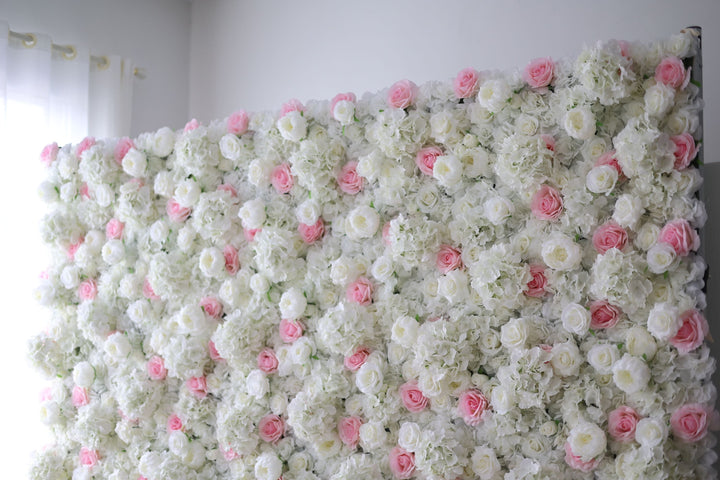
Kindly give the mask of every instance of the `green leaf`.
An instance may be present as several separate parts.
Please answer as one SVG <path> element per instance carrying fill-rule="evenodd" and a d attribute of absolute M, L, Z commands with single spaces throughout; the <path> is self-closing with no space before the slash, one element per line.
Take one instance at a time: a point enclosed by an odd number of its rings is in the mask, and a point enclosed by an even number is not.
<path fill-rule="evenodd" d="M 589 333 L 593 336 L 597 335 L 596 334 L 596 333 L 593 329 L 589 329 Z"/>
<path fill-rule="evenodd" d="M 418 314 L 415 315 L 415 319 L 418 323 L 420 322 L 420 318 Z"/>
<path fill-rule="evenodd" d="M 596 121 L 596 128 L 597 126 L 599 128 L 603 126 L 603 123 L 599 121 Z"/>
<path fill-rule="evenodd" d="M 622 343 L 618 343 L 617 346 L 618 350 L 621 350 L 623 348 L 624 344 Z"/>
<path fill-rule="evenodd" d="M 647 356 L 644 352 L 642 355 L 643 360 L 647 361 Z"/>
<path fill-rule="evenodd" d="M 669 277 L 669 273 L 670 272 L 666 271 L 663 273 L 663 277 L 666 279 L 670 278 Z"/>
<path fill-rule="evenodd" d="M 581 237 L 579 233 L 576 233 L 575 236 L 575 242 L 580 242 L 578 241 L 582 238 Z"/>
<path fill-rule="evenodd" d="M 345 133 L 345 125 L 343 125 L 342 130 L 342 132 L 341 132 L 344 137 Z"/>
<path fill-rule="evenodd" d="M 702 87 L 702 83 L 699 81 L 695 79 L 691 79 L 690 82 L 691 83 L 696 86 L 698 87 Z"/>
<path fill-rule="evenodd" d="M 266 295 L 269 302 L 273 302 L 272 301 L 270 293 L 270 290 L 268 290 Z"/>
<path fill-rule="evenodd" d="M 319 357 L 316 355 L 311 355 L 310 358 L 314 360 L 319 360 Z"/>
<path fill-rule="evenodd" d="M 372 200 L 370 203 L 370 207 L 372 208 L 376 208 L 374 207 L 374 203 Z"/>

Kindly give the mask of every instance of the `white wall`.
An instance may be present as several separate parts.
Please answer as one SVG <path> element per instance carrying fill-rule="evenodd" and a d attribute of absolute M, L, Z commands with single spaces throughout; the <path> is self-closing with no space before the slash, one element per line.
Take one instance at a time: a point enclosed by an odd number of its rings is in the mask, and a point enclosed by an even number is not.
<path fill-rule="evenodd" d="M 188 111 L 190 26 L 191 4 L 184 0 L 0 0 L 0 18 L 8 21 L 12 30 L 23 32 L 37 32 L 49 34 L 55 43 L 85 45 L 96 55 L 115 54 L 132 59 L 134 64 L 145 69 L 147 75 L 145 79 L 135 79 L 131 134 L 136 135 L 142 131 L 155 130 L 165 125 L 178 129 L 185 124 Z"/>

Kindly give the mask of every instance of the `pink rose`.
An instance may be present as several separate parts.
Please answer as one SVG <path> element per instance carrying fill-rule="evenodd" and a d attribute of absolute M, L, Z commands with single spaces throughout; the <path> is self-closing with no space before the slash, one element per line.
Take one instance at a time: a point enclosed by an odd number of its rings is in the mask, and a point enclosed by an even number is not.
<path fill-rule="evenodd" d="M 300 321 L 294 320 L 281 319 L 279 326 L 280 337 L 284 342 L 289 343 L 293 342 L 302 336 L 304 329 L 303 325 Z"/>
<path fill-rule="evenodd" d="M 186 381 L 186 385 L 188 389 L 196 398 L 201 399 L 206 397 L 208 392 L 207 389 L 206 376 L 202 376 L 200 377 L 192 377 Z"/>
<path fill-rule="evenodd" d="M 240 268 L 240 265 L 237 248 L 229 244 L 224 247 L 223 252 L 224 257 L 225 261 L 225 269 L 229 275 L 235 275 Z"/>
<path fill-rule="evenodd" d="M 243 233 L 244 237 L 247 242 L 253 242 L 255 237 L 262 229 L 258 228 L 259 229 L 243 229 Z"/>
<path fill-rule="evenodd" d="M 159 356 L 152 356 L 148 362 L 147 367 L 148 374 L 151 379 L 156 380 L 162 380 L 166 378 L 167 374 L 167 370 L 164 365 L 164 360 Z"/>
<path fill-rule="evenodd" d="M 459 72 L 454 80 L 453 85 L 454 91 L 457 98 L 462 99 L 471 97 L 477 93 L 479 86 L 479 72 L 478 72 L 472 68 L 465 68 Z"/>
<path fill-rule="evenodd" d="M 693 309 L 683 312 L 680 317 L 681 325 L 676 335 L 668 341 L 670 344 L 676 347 L 679 353 L 684 354 L 691 352 L 701 345 L 709 332 L 709 328 L 706 318 L 698 311 Z"/>
<path fill-rule="evenodd" d="M 337 94 L 331 101 L 330 110 L 331 115 L 334 111 L 336 104 L 341 101 L 346 101 L 356 103 L 356 97 L 354 93 L 347 92 L 349 93 L 343 93 Z"/>
<path fill-rule="evenodd" d="M 384 245 L 389 246 L 391 243 L 390 235 L 389 233 L 391 225 L 389 221 L 383 225 L 382 234 L 383 241 Z"/>
<path fill-rule="evenodd" d="M 240 110 L 228 116 L 227 125 L 227 131 L 232 134 L 239 135 L 246 133 L 248 126 L 249 120 L 248 115 L 245 110 Z"/>
<path fill-rule="evenodd" d="M 121 165 L 124 158 L 127 153 L 131 148 L 135 148 L 133 141 L 128 137 L 122 137 L 118 142 L 115 147 L 114 152 L 114 159 L 117 164 Z"/>
<path fill-rule="evenodd" d="M 210 316 L 211 318 L 218 319 L 222 315 L 223 307 L 219 300 L 213 297 L 205 297 L 200 300 L 200 305 L 206 315 Z"/>
<path fill-rule="evenodd" d="M 41 162 L 48 167 L 56 160 L 59 148 L 57 143 L 53 142 L 52 144 L 45 146 L 41 152 L 40 157 Z"/>
<path fill-rule="evenodd" d="M 217 187 L 218 192 L 219 191 L 224 191 L 229 193 L 233 198 L 237 197 L 237 192 L 235 188 L 235 187 L 230 184 L 222 184 Z"/>
<path fill-rule="evenodd" d="M 528 64 L 523 72 L 523 79 L 533 88 L 547 87 L 552 82 L 554 71 L 554 62 L 549 58 L 538 58 L 533 60 Z"/>
<path fill-rule="evenodd" d="M 259 369 L 265 373 L 269 374 L 274 373 L 277 371 L 279 363 L 277 357 L 272 349 L 268 347 L 262 349 L 259 353 L 257 357 L 257 365 Z"/>
<path fill-rule="evenodd" d="M 463 263 L 461 257 L 461 251 L 447 244 L 442 244 L 436 258 L 436 266 L 442 274 L 446 274 L 451 271 L 457 269 L 463 269 Z"/>
<path fill-rule="evenodd" d="M 67 254 L 69 259 L 74 260 L 74 258 L 75 254 L 84 241 L 84 238 L 81 237 L 76 243 L 71 244 L 68 248 Z"/>
<path fill-rule="evenodd" d="M 705 437 L 708 429 L 708 417 L 709 411 L 703 404 L 686 404 L 677 409 L 672 415 L 670 421 L 671 428 L 674 436 L 686 442 L 696 442 Z"/>
<path fill-rule="evenodd" d="M 614 327 L 617 323 L 622 313 L 620 309 L 604 300 L 597 300 L 590 303 L 589 307 L 591 315 L 591 329 L 605 329 Z"/>
<path fill-rule="evenodd" d="M 611 437 L 615 440 L 622 443 L 626 443 L 634 440 L 635 434 L 636 426 L 640 418 L 636 411 L 630 407 L 626 406 L 621 406 L 609 413 L 608 420 L 608 430 Z"/>
<path fill-rule="evenodd" d="M 171 198 L 168 201 L 166 208 L 166 212 L 169 218 L 174 222 L 180 223 L 185 221 L 189 216 L 191 212 L 191 208 L 182 207 L 176 200 Z"/>
<path fill-rule="evenodd" d="M 565 458 L 565 462 L 572 468 L 581 471 L 585 473 L 589 472 L 595 469 L 599 463 L 598 459 L 593 459 L 586 462 L 582 460 L 581 456 L 577 456 L 573 454 L 570 444 L 567 441 L 564 448 L 566 453 Z"/>
<path fill-rule="evenodd" d="M 83 182 L 80 188 L 80 194 L 83 199 L 89 199 L 90 195 L 89 188 L 86 182 Z"/>
<path fill-rule="evenodd" d="M 696 146 L 693 136 L 686 132 L 682 134 L 670 137 L 675 145 L 674 154 L 675 157 L 674 168 L 678 170 L 682 170 L 688 167 L 697 154 L 699 149 Z"/>
<path fill-rule="evenodd" d="M 363 423 L 359 417 L 355 416 L 343 417 L 338 421 L 338 433 L 340 438 L 343 443 L 352 449 L 356 448 L 360 438 L 359 435 L 359 430 Z"/>
<path fill-rule="evenodd" d="M 544 142 L 547 149 L 553 152 L 555 151 L 556 143 L 556 142 L 553 136 L 549 134 L 541 134 L 540 137 L 543 142 Z"/>
<path fill-rule="evenodd" d="M 290 192 L 294 184 L 294 183 L 289 164 L 285 163 L 277 166 L 273 169 L 271 177 L 271 183 L 278 193 L 285 194 Z"/>
<path fill-rule="evenodd" d="M 106 239 L 121 239 L 124 229 L 124 223 L 115 218 L 114 218 L 107 222 L 106 229 Z"/>
<path fill-rule="evenodd" d="M 430 176 L 434 175 L 433 174 L 434 165 L 438 156 L 442 156 L 444 153 L 438 146 L 429 146 L 424 148 L 423 148 L 417 152 L 415 162 L 423 174 Z"/>
<path fill-rule="evenodd" d="M 179 416 L 175 414 L 171 414 L 168 418 L 167 425 L 167 432 L 178 431 L 183 431 L 184 427 L 183 423 Z"/>
<path fill-rule="evenodd" d="M 524 291 L 525 295 L 536 298 L 540 298 L 544 296 L 546 292 L 547 280 L 545 273 L 545 267 L 540 264 L 531 264 L 529 267 L 532 278 L 527 284 L 527 290 Z"/>
<path fill-rule="evenodd" d="M 305 112 L 306 110 L 303 104 L 299 100 L 295 99 L 292 99 L 282 105 L 280 113 L 280 118 L 284 117 L 287 114 L 293 111 Z"/>
<path fill-rule="evenodd" d="M 395 446 L 390 452 L 389 457 L 389 462 L 390 468 L 394 476 L 399 479 L 408 479 L 412 477 L 415 469 L 415 457 L 414 453 L 408 451 L 399 446 Z"/>
<path fill-rule="evenodd" d="M 95 145 L 95 139 L 92 137 L 88 136 L 83 139 L 77 147 L 76 154 L 79 158 L 82 154 L 82 153 L 90 148 Z"/>
<path fill-rule="evenodd" d="M 79 457 L 80 463 L 83 467 L 92 468 L 97 464 L 99 460 L 99 456 L 98 451 L 90 449 L 86 447 L 82 447 L 80 450 Z"/>
<path fill-rule="evenodd" d="M 150 283 L 148 278 L 145 278 L 143 284 L 142 292 L 144 297 L 151 300 L 157 300 L 161 298 L 155 293 L 153 288 L 151 284 Z"/>
<path fill-rule="evenodd" d="M 617 160 L 615 150 L 611 150 L 604 153 L 599 157 L 597 159 L 594 166 L 599 166 L 608 165 L 612 167 L 617 171 L 618 175 L 618 181 L 622 181 L 626 178 L 622 169 Z"/>
<path fill-rule="evenodd" d="M 369 305 L 372 301 L 372 296 L 374 289 L 372 283 L 366 277 L 359 277 L 358 279 L 348 285 L 346 292 L 347 299 L 352 302 L 364 306 Z"/>
<path fill-rule="evenodd" d="M 311 225 L 300 223 L 298 227 L 298 231 L 303 241 L 308 244 L 312 244 L 321 239 L 325 232 L 324 221 L 320 217 L 315 224 Z"/>
<path fill-rule="evenodd" d="M 184 131 L 186 133 L 192 131 L 196 129 L 200 126 L 200 124 L 197 119 L 194 118 L 185 124 Z"/>
<path fill-rule="evenodd" d="M 213 341 L 209 339 L 208 345 L 208 349 L 210 358 L 216 363 L 223 362 L 224 360 L 218 351 Z"/>
<path fill-rule="evenodd" d="M 366 347 L 358 347 L 353 354 L 344 358 L 344 367 L 353 372 L 357 371 L 365 362 L 371 351 Z"/>
<path fill-rule="evenodd" d="M 610 249 L 615 248 L 622 251 L 626 245 L 628 240 L 628 235 L 624 228 L 612 221 L 610 221 L 597 228 L 592 237 L 592 242 L 595 249 L 599 254 L 604 254 Z"/>
<path fill-rule="evenodd" d="M 414 103 L 416 99 L 418 88 L 414 83 L 406 79 L 394 83 L 390 88 L 387 95 L 387 102 L 391 107 L 401 109 L 406 109 Z"/>
<path fill-rule="evenodd" d="M 459 398 L 458 408 L 463 419 L 468 426 L 476 426 L 481 422 L 483 414 L 488 407 L 488 402 L 485 396 L 478 390 L 474 389 L 470 389 L 462 393 Z"/>
<path fill-rule="evenodd" d="M 535 217 L 542 220 L 556 220 L 563 213 L 563 201 L 559 192 L 553 187 L 543 184 L 533 196 L 531 202 L 531 210 Z"/>
<path fill-rule="evenodd" d="M 263 441 L 275 444 L 278 442 L 283 435 L 285 430 L 285 423 L 279 416 L 272 414 L 262 418 L 258 424 L 259 435 Z"/>
<path fill-rule="evenodd" d="M 353 195 L 362 191 L 364 184 L 364 178 L 357 173 L 357 168 L 358 162 L 354 161 L 346 163 L 342 168 L 337 181 L 342 192 Z"/>
<path fill-rule="evenodd" d="M 686 256 L 691 251 L 697 250 L 700 245 L 700 240 L 698 234 L 689 224 L 687 220 L 683 219 L 677 219 L 667 223 L 661 230 L 658 239 L 659 242 L 666 243 L 672 246 L 678 256 Z"/>
<path fill-rule="evenodd" d="M 87 389 L 79 386 L 75 386 L 72 391 L 72 395 L 71 398 L 73 406 L 78 407 L 84 406 L 90 403 L 89 393 Z"/>
<path fill-rule="evenodd" d="M 682 60 L 674 56 L 664 58 L 656 68 L 654 77 L 657 82 L 664 84 L 676 89 L 684 85 L 686 77 L 686 72 Z"/>
<path fill-rule="evenodd" d="M 221 448 L 224 457 L 226 461 L 231 461 L 239 457 L 240 455 L 233 450 L 232 448 L 228 447 L 227 449 L 223 450 Z"/>
<path fill-rule="evenodd" d="M 399 387 L 399 391 L 403 404 L 410 412 L 415 413 L 422 411 L 428 406 L 428 399 L 418 387 L 417 381 L 413 380 L 403 384 Z"/>
<path fill-rule="evenodd" d="M 92 300 L 96 297 L 97 293 L 97 286 L 95 280 L 89 279 L 80 283 L 78 290 L 78 295 L 82 301 L 88 300 Z"/>

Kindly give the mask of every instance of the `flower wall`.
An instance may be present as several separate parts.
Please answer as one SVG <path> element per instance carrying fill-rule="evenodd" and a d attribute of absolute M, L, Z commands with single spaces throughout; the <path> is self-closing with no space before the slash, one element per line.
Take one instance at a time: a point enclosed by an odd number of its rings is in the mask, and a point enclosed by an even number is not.
<path fill-rule="evenodd" d="M 58 441 L 36 455 L 32 478 L 192 479 L 497 478 L 714 478 L 715 389 L 710 380 L 715 364 L 705 343 L 704 261 L 695 254 L 706 213 L 696 194 L 702 181 L 697 168 L 701 101 L 689 67 L 699 45 L 693 31 L 650 44 L 609 41 L 586 49 L 574 60 L 535 59 L 518 72 L 462 70 L 454 79 L 418 86 L 406 79 L 377 94 L 339 94 L 329 101 L 287 102 L 279 112 L 237 113 L 205 126 L 193 120 L 179 133 L 166 128 L 131 139 L 86 139 L 78 145 L 50 145 L 41 153 L 49 174 L 39 190 L 50 206 L 41 233 L 55 255 L 36 296 L 54 312 L 50 327 L 31 342 L 31 358 L 52 381 L 42 398 L 41 414 Z"/>

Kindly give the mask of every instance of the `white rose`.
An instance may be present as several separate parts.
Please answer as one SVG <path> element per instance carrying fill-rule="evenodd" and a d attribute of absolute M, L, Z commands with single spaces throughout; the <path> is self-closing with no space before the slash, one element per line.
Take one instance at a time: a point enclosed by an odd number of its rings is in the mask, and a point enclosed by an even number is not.
<path fill-rule="evenodd" d="M 582 251 L 579 245 L 568 237 L 561 234 L 557 234 L 552 236 L 542 244 L 541 254 L 546 265 L 553 269 L 566 271 L 575 269 L 579 266 L 582 259 Z"/>
<path fill-rule="evenodd" d="M 505 386 L 500 385 L 495 387 L 492 391 L 491 396 L 491 404 L 496 413 L 503 415 L 511 411 L 514 407 L 514 392 Z"/>
<path fill-rule="evenodd" d="M 63 202 L 68 203 L 72 201 L 76 197 L 77 193 L 77 189 L 74 183 L 63 183 L 60 188 L 60 198 Z"/>
<path fill-rule="evenodd" d="M 355 105 L 353 102 L 346 100 L 339 100 L 335 105 L 332 112 L 333 118 L 343 125 L 347 125 L 351 124 L 354 120 L 355 112 Z"/>
<path fill-rule="evenodd" d="M 568 303 L 563 309 L 561 316 L 562 323 L 565 330 L 576 335 L 583 336 L 588 332 L 591 321 L 591 316 L 589 310 L 583 306 L 576 303 Z"/>
<path fill-rule="evenodd" d="M 387 434 L 384 425 L 380 422 L 374 421 L 370 421 L 360 426 L 359 433 L 360 441 L 363 448 L 370 451 L 379 449 L 385 445 Z"/>
<path fill-rule="evenodd" d="M 612 370 L 614 382 L 619 389 L 629 394 L 633 394 L 640 391 L 646 387 L 651 376 L 650 371 L 646 363 L 638 358 L 626 353 L 622 358 L 613 365 Z"/>
<path fill-rule="evenodd" d="M 298 111 L 290 111 L 277 121 L 277 127 L 282 137 L 286 140 L 295 142 L 299 141 L 305 137 L 307 133 L 307 122 L 302 114 Z"/>
<path fill-rule="evenodd" d="M 291 455 L 288 461 L 288 468 L 289 472 L 296 474 L 301 473 L 310 468 L 311 464 L 311 460 L 307 453 L 303 452 L 296 452 Z"/>
<path fill-rule="evenodd" d="M 263 294 L 269 290 L 270 286 L 269 282 L 265 276 L 261 274 L 256 273 L 250 277 L 249 286 L 252 291 L 259 294 Z"/>
<path fill-rule="evenodd" d="M 521 318 L 511 320 L 501 327 L 501 341 L 503 346 L 509 349 L 513 349 L 524 348 L 529 335 L 529 329 L 527 321 Z"/>
<path fill-rule="evenodd" d="M 43 202 L 49 203 L 58 199 L 58 193 L 56 185 L 51 182 L 47 181 L 43 181 L 38 188 L 38 194 Z M 100 205 L 103 206 L 108 206 L 106 205 Z"/>
<path fill-rule="evenodd" d="M 393 341 L 405 347 L 410 347 L 416 343 L 419 328 L 418 323 L 415 319 L 407 315 L 403 315 L 396 319 L 391 330 L 391 337 Z"/>
<path fill-rule="evenodd" d="M 456 269 L 438 278 L 438 293 L 447 299 L 450 303 L 458 303 L 463 301 L 469 296 L 467 274 L 461 270 Z"/>
<path fill-rule="evenodd" d="M 568 112 L 565 117 L 564 126 L 565 130 L 571 137 L 582 140 L 588 140 L 594 136 L 596 129 L 596 120 L 590 108 L 586 106 L 577 107 Z"/>
<path fill-rule="evenodd" d="M 264 202 L 260 198 L 255 198 L 244 203 L 238 212 L 238 216 L 241 220 L 243 227 L 247 229 L 257 229 L 261 228 L 266 219 L 266 207 Z"/>
<path fill-rule="evenodd" d="M 282 473 L 283 466 L 282 462 L 276 453 L 272 450 L 263 453 L 259 455 L 255 463 L 254 472 L 256 480 L 278 480 Z"/>
<path fill-rule="evenodd" d="M 189 208 L 194 206 L 197 202 L 201 193 L 201 189 L 197 182 L 192 179 L 188 179 L 179 183 L 175 188 L 174 195 L 175 200 L 183 207 Z"/>
<path fill-rule="evenodd" d="M 568 439 L 573 454 L 581 457 L 582 461 L 587 462 L 600 455 L 605 451 L 607 444 L 606 436 L 603 430 L 594 423 L 586 422 L 582 422 L 571 429 Z"/>
<path fill-rule="evenodd" d="M 635 440 L 644 448 L 652 448 L 661 444 L 664 440 L 667 434 L 666 424 L 659 418 L 646 417 L 639 420 L 636 426 L 635 435 Z"/>
<path fill-rule="evenodd" d="M 520 134 L 530 136 L 534 135 L 537 131 L 539 124 L 538 119 L 532 116 L 525 114 L 520 114 L 515 121 L 515 131 Z"/>
<path fill-rule="evenodd" d="M 109 185 L 105 184 L 101 184 L 94 187 L 93 192 L 94 197 L 99 206 L 104 207 L 104 208 L 110 206 L 115 200 L 115 192 Z"/>
<path fill-rule="evenodd" d="M 407 451 L 414 452 L 420 447 L 422 438 L 422 432 L 418 424 L 413 422 L 404 422 L 400 427 L 398 434 L 398 444 Z"/>
<path fill-rule="evenodd" d="M 591 168 L 586 177 L 586 186 L 589 191 L 598 194 L 606 194 L 613 190 L 618 179 L 618 173 L 616 169 L 609 165 L 602 165 Z"/>
<path fill-rule="evenodd" d="M 167 238 L 169 234 L 169 225 L 164 219 L 160 219 L 153 223 L 150 228 L 150 237 L 154 242 L 159 243 L 164 243 Z"/>
<path fill-rule="evenodd" d="M 296 287 L 293 287 L 282 294 L 279 304 L 279 306 L 282 318 L 290 320 L 295 320 L 301 317 L 306 309 L 307 303 L 306 297 L 300 289 Z"/>
<path fill-rule="evenodd" d="M 618 198 L 615 204 L 613 215 L 613 219 L 620 225 L 624 227 L 634 228 L 644 212 L 641 199 L 635 195 L 629 194 L 621 194 Z"/>
<path fill-rule="evenodd" d="M 151 146 L 151 150 L 154 155 L 163 158 L 169 156 L 172 151 L 173 151 L 175 143 L 175 134 L 169 127 L 163 127 L 158 130 L 152 139 Z"/>
<path fill-rule="evenodd" d="M 187 224 L 179 229 L 177 238 L 176 242 L 181 251 L 188 252 L 192 246 L 194 242 L 197 232 L 191 225 Z"/>
<path fill-rule="evenodd" d="M 90 388 L 93 384 L 95 380 L 96 375 L 94 367 L 90 363 L 86 361 L 82 361 L 75 365 L 72 373 L 75 384 L 80 387 L 86 388 Z"/>
<path fill-rule="evenodd" d="M 270 388 L 268 379 L 265 373 L 258 369 L 254 369 L 247 375 L 246 383 L 247 393 L 257 399 L 260 399 L 268 393 Z"/>
<path fill-rule="evenodd" d="M 433 169 L 433 177 L 442 185 L 447 188 L 450 188 L 456 185 L 462 178 L 463 166 L 461 161 L 454 155 L 437 156 Z"/>
<path fill-rule="evenodd" d="M 368 206 L 360 206 L 352 210 L 345 219 L 345 229 L 348 236 L 355 240 L 372 237 L 376 232 L 379 226 L 380 218 L 376 210 Z"/>
<path fill-rule="evenodd" d="M 207 457 L 207 453 L 202 443 L 198 441 L 189 444 L 189 448 L 187 452 L 182 456 L 182 460 L 184 464 L 196 469 L 203 465 Z"/>
<path fill-rule="evenodd" d="M 499 196 L 495 196 L 485 201 L 483 208 L 485 217 L 494 225 L 500 225 L 504 223 L 508 217 L 510 217 L 515 211 L 514 205 L 505 197 Z"/>
<path fill-rule="evenodd" d="M 55 290 L 53 286 L 49 281 L 40 285 L 33 290 L 33 297 L 38 304 L 45 306 L 50 305 L 52 301 L 55 297 Z"/>
<path fill-rule="evenodd" d="M 384 381 L 384 377 L 381 362 L 376 359 L 371 360 L 370 357 L 360 368 L 356 373 L 355 382 L 358 389 L 363 393 L 371 395 L 377 394 L 381 389 Z"/>
<path fill-rule="evenodd" d="M 167 171 L 158 172 L 154 179 L 153 188 L 156 194 L 166 197 L 171 197 L 174 191 L 174 183 L 171 172 Z"/>
<path fill-rule="evenodd" d="M 477 446 L 473 452 L 471 458 L 473 472 L 482 480 L 492 480 L 501 469 L 499 462 L 493 449 L 483 446 Z"/>
<path fill-rule="evenodd" d="M 490 79 L 483 82 L 478 91 L 477 100 L 479 105 L 491 112 L 497 113 L 507 104 L 507 100 L 511 98 L 512 94 L 512 90 L 508 84 L 504 79 Z"/>
<path fill-rule="evenodd" d="M 675 251 L 671 245 L 664 243 L 655 243 L 647 252 L 647 260 L 648 268 L 652 273 L 660 274 L 672 269 L 679 261 Z"/>
<path fill-rule="evenodd" d="M 551 363 L 555 373 L 561 376 L 570 376 L 577 375 L 582 361 L 579 349 L 573 341 L 566 342 L 554 345 L 552 349 Z"/>
<path fill-rule="evenodd" d="M 74 265 L 69 265 L 64 267 L 62 271 L 60 276 L 60 280 L 64 287 L 71 290 L 75 288 L 79 285 L 80 281 L 80 271 L 78 267 Z"/>
<path fill-rule="evenodd" d="M 660 303 L 655 305 L 649 313 L 647 323 L 647 329 L 651 334 L 660 340 L 666 341 L 675 336 L 680 328 L 682 323 L 679 317 L 679 312 L 677 308 L 667 303 Z"/>
<path fill-rule="evenodd" d="M 168 447 L 170 451 L 178 457 L 182 457 L 188 453 L 189 447 L 189 440 L 187 436 L 183 431 L 179 430 L 175 430 L 170 433 L 168 437 Z"/>
<path fill-rule="evenodd" d="M 381 256 L 376 259 L 371 268 L 371 273 L 375 279 L 381 282 L 387 281 L 392 275 L 395 270 L 395 266 L 391 258 L 387 256 Z"/>
<path fill-rule="evenodd" d="M 183 307 L 174 318 L 178 333 L 185 334 L 191 334 L 200 331 L 206 323 L 204 312 L 200 306 L 191 304 Z"/>
<path fill-rule="evenodd" d="M 207 247 L 201 253 L 199 259 L 199 266 L 202 273 L 208 277 L 217 277 L 221 275 L 225 268 L 225 260 L 222 251 L 215 247 Z"/>
<path fill-rule="evenodd" d="M 267 186 L 270 182 L 270 177 L 273 167 L 271 163 L 258 158 L 250 162 L 248 169 L 248 181 L 254 186 L 259 188 Z"/>
<path fill-rule="evenodd" d="M 557 427 L 557 423 L 554 421 L 547 421 L 541 425 L 539 431 L 541 435 L 548 436 L 552 436 L 556 434 L 558 429 Z"/>
<path fill-rule="evenodd" d="M 657 350 L 657 346 L 653 338 L 644 327 L 637 326 L 629 329 L 626 333 L 626 337 L 625 346 L 630 354 L 639 357 L 650 359 L 654 357 Z"/>
<path fill-rule="evenodd" d="M 612 372 L 613 364 L 617 361 L 619 354 L 617 347 L 613 344 L 599 344 L 592 347 L 587 354 L 588 363 L 600 374 L 608 374 Z"/>
<path fill-rule="evenodd" d="M 122 169 L 129 175 L 135 177 L 144 177 L 147 167 L 147 159 L 144 153 L 139 151 L 132 147 L 127 153 L 122 160 Z"/>
<path fill-rule="evenodd" d="M 648 115 L 658 117 L 663 115 L 674 105 L 675 89 L 661 83 L 657 83 L 647 89 L 644 96 L 645 110 Z"/>
<path fill-rule="evenodd" d="M 431 134 L 433 138 L 440 142 L 444 142 L 453 130 L 453 118 L 451 112 L 444 110 L 432 115 L 430 119 Z"/>
<path fill-rule="evenodd" d="M 591 139 L 585 142 L 582 148 L 582 153 L 585 158 L 593 161 L 606 152 L 611 148 L 608 141 L 603 137 L 598 137 L 596 136 Z"/>
<path fill-rule="evenodd" d="M 94 253 L 99 253 L 106 240 L 105 233 L 98 230 L 90 230 L 85 237 L 85 241 L 83 245 L 88 248 L 90 252 Z"/>
<path fill-rule="evenodd" d="M 41 403 L 39 414 L 41 422 L 46 425 L 50 426 L 57 423 L 61 420 L 61 412 L 58 403 L 51 401 Z"/>
<path fill-rule="evenodd" d="M 235 161 L 239 160 L 240 157 L 242 144 L 236 135 L 228 133 L 221 138 L 219 144 L 220 150 L 222 155 L 226 158 Z"/>
<path fill-rule="evenodd" d="M 291 344 L 290 349 L 290 358 L 295 365 L 304 365 L 308 361 L 314 350 L 314 346 L 311 339 L 306 336 L 303 336 Z"/>
<path fill-rule="evenodd" d="M 320 217 L 322 212 L 321 206 L 315 201 L 311 199 L 307 199 L 300 204 L 296 209 L 296 216 L 299 222 L 308 225 L 312 225 L 316 223 Z"/>
<path fill-rule="evenodd" d="M 104 352 L 114 359 L 123 359 L 128 357 L 132 350 L 130 343 L 126 335 L 118 332 L 111 335 L 107 338 L 104 344 Z"/>
<path fill-rule="evenodd" d="M 102 257 L 104 261 L 110 265 L 116 264 L 120 262 L 124 259 L 125 255 L 125 247 L 122 241 L 117 239 L 111 239 L 106 242 L 102 249 Z"/>
<path fill-rule="evenodd" d="M 652 222 L 647 222 L 641 226 L 637 233 L 634 243 L 637 248 L 647 251 L 651 246 L 655 244 L 660 232 L 660 227 Z"/>

